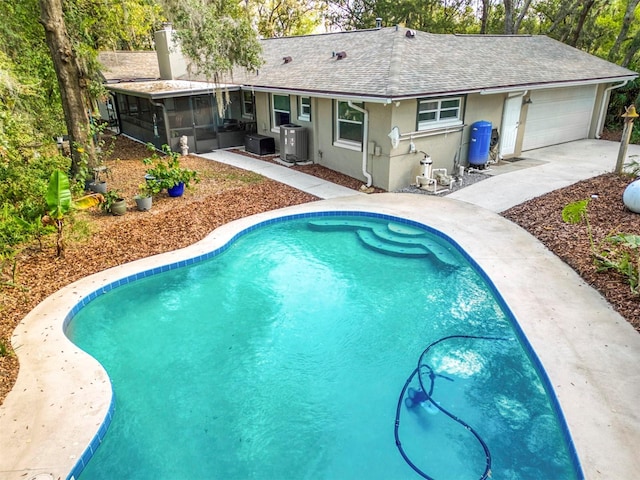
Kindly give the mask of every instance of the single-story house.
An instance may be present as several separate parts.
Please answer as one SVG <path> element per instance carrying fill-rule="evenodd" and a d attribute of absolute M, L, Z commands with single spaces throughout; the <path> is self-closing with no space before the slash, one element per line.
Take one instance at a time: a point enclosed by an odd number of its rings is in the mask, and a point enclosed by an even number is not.
<path fill-rule="evenodd" d="M 544 36 L 530 35 L 473 35 L 433 34 L 400 27 L 392 27 L 262 40 L 264 64 L 257 72 L 234 73 L 233 83 L 224 87 L 231 96 L 231 105 L 222 118 L 216 114 L 214 86 L 186 79 L 184 61 L 171 45 L 170 28 L 155 36 L 162 81 L 108 83 L 107 88 L 116 95 L 122 131 L 136 137 L 137 133 L 127 125 L 133 115 L 141 116 L 143 105 L 137 101 L 127 105 L 124 99 L 149 99 L 147 119 L 165 138 L 173 139 L 176 135 L 190 133 L 190 146 L 197 150 L 243 144 L 239 139 L 247 132 L 273 138 L 276 147 L 283 148 L 280 144 L 289 125 L 297 125 L 294 138 L 305 151 L 296 150 L 294 159 L 313 161 L 389 191 L 414 183 L 425 153 L 433 159 L 433 167 L 449 169 L 468 163 L 469 147 L 476 139 L 471 127 L 481 121 L 485 131 L 488 123 L 498 141 L 498 154 L 504 158 L 521 156 L 527 150 L 585 138 L 595 138 L 601 133 L 611 90 L 637 77 L 636 73 Z M 229 125 L 237 135 L 228 142 L 200 143 L 197 114 L 200 104 L 211 105 L 209 136 L 219 136 Z M 190 119 L 182 127 L 165 129 L 160 120 L 170 123 L 180 101 L 189 103 Z M 165 83 L 166 91 L 151 91 Z"/>

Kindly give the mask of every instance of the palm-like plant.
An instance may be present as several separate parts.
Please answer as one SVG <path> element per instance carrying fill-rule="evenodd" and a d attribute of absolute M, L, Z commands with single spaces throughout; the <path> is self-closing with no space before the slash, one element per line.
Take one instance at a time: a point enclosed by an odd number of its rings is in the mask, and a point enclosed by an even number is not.
<path fill-rule="evenodd" d="M 64 240 L 63 236 L 64 222 L 65 218 L 74 210 L 80 210 L 89 208 L 100 204 L 104 199 L 102 195 L 97 193 L 86 195 L 75 200 L 72 197 L 69 180 L 66 174 L 60 170 L 55 170 L 50 177 L 48 189 L 45 196 L 47 207 L 47 214 L 42 217 L 42 223 L 46 225 L 52 225 L 56 227 L 57 234 L 56 241 L 56 254 L 59 257 L 64 255 Z"/>

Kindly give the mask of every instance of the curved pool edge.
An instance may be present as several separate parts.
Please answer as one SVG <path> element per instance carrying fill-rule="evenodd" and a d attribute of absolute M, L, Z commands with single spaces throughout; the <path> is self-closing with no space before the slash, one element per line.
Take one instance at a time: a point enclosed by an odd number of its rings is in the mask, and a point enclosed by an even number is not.
<path fill-rule="evenodd" d="M 527 233 L 496 214 L 465 203 L 444 198 L 406 194 L 381 194 L 321 201 L 269 212 L 238 220 L 217 229 L 203 240 L 187 248 L 137 261 L 90 276 L 60 290 L 38 305 L 17 327 L 12 340 L 21 364 L 18 381 L 0 409 L 0 430 L 7 433 L 0 438 L 0 478 L 31 478 L 41 472 L 65 479 L 101 431 L 112 406 L 112 393 L 107 375 L 96 361 L 73 345 L 65 336 L 62 327 L 82 299 L 120 279 L 185 261 L 224 246 L 238 233 L 260 223 L 284 216 L 325 211 L 361 211 L 400 217 L 429 226 L 450 237 L 470 255 L 497 289 L 514 316 L 543 366 L 564 414 L 586 478 L 631 478 L 640 468 L 633 446 L 640 442 L 640 421 L 634 405 L 640 392 L 638 373 L 632 369 L 640 359 L 640 337 L 624 319 L 614 312 L 599 294 L 585 284 L 574 272 Z"/>

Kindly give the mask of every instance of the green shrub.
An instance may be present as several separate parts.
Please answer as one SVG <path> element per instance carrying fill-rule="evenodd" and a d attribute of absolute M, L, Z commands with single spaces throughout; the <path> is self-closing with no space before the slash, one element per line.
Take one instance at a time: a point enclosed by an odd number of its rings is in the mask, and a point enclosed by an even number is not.
<path fill-rule="evenodd" d="M 622 276 L 629 285 L 632 293 L 640 296 L 640 235 L 617 233 L 609 235 L 598 245 L 595 244 L 587 211 L 589 199 L 568 203 L 562 210 L 562 220 L 573 225 L 585 221 L 591 251 L 597 271 L 612 271 Z"/>

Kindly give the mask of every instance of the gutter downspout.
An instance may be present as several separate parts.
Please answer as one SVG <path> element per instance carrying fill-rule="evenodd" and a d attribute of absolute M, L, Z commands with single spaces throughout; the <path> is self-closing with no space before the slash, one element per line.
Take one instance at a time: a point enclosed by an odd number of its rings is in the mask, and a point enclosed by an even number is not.
<path fill-rule="evenodd" d="M 610 92 L 614 89 L 620 88 L 626 85 L 630 80 L 624 80 L 623 82 L 617 85 L 613 85 L 605 89 L 603 94 L 603 98 L 600 107 L 600 111 L 598 116 L 598 120 L 595 133 L 595 138 L 600 140 L 601 136 L 601 131 L 604 126 L 604 120 L 606 113 L 606 107 L 610 99 Z"/>
<path fill-rule="evenodd" d="M 353 101 L 347 101 L 348 105 L 355 110 L 360 112 L 364 114 L 363 129 L 364 129 L 363 136 L 362 161 L 362 173 L 367 179 L 366 188 L 371 187 L 372 183 L 372 176 L 366 169 L 368 157 L 368 139 L 369 117 L 369 112 L 365 109 L 353 104 Z"/>
<path fill-rule="evenodd" d="M 171 146 L 169 132 L 170 134 L 170 128 L 168 116 L 164 103 L 159 103 L 155 102 L 151 99 L 149 99 L 150 103 L 153 105 L 162 109 L 165 129 L 165 135 L 166 145 Z"/>

